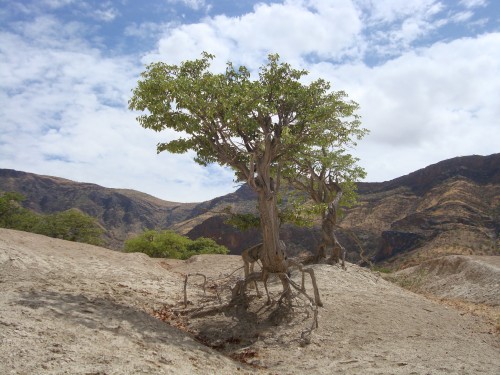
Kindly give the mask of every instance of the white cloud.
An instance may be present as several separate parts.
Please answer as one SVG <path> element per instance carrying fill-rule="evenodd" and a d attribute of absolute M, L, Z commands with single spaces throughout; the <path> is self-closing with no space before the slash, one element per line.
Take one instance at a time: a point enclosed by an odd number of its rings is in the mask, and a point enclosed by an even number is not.
<path fill-rule="evenodd" d="M 107 58 L 80 39 L 77 29 L 72 33 L 63 25 L 50 18 L 43 18 L 23 28 L 25 37 L 4 32 L 0 36 L 0 85 L 2 102 L 10 103 L 0 111 L 1 130 L 0 135 L 2 168 L 11 168 L 64 177 L 80 181 L 89 181 L 110 187 L 133 188 L 174 201 L 200 201 L 232 190 L 231 173 L 219 169 L 218 174 L 227 181 L 227 186 L 222 188 L 217 181 L 213 181 L 206 168 L 196 165 L 192 160 L 192 155 L 156 155 L 156 144 L 168 137 L 168 133 L 156 134 L 142 129 L 135 121 L 135 115 L 127 109 L 127 101 L 141 68 L 128 57 Z M 62 40 L 56 38 L 57 30 L 61 30 Z"/>
<path fill-rule="evenodd" d="M 98 9 L 94 11 L 94 16 L 95 18 L 106 22 L 110 22 L 114 20 L 119 14 L 119 12 L 115 9 L 111 7 L 109 7 L 102 9 Z"/>
<path fill-rule="evenodd" d="M 205 8 L 205 10 L 208 6 L 205 0 L 167 0 L 168 3 L 173 4 L 182 4 L 194 10 L 199 10 Z"/>
<path fill-rule="evenodd" d="M 489 2 L 486 0 L 461 0 L 459 3 L 467 8 L 484 7 Z"/>
<path fill-rule="evenodd" d="M 377 67 L 369 68 L 363 65 L 335 67 L 323 64 L 313 68 L 313 73 L 328 78 L 337 83 L 350 94 L 351 98 L 360 103 L 364 126 L 371 130 L 371 134 L 360 143 L 359 154 L 369 173 L 368 180 L 388 180 L 446 158 L 477 153 L 488 154 L 498 152 L 500 107 L 495 104 L 500 87 L 500 33 L 492 33 L 473 38 L 465 38 L 446 43 L 438 43 L 429 48 L 424 48 L 404 55 Z"/>
<path fill-rule="evenodd" d="M 462 11 L 464 12 L 459 12 L 455 14 L 451 17 L 453 21 L 459 23 L 467 21 L 473 17 L 474 13 L 470 11 Z"/>
<path fill-rule="evenodd" d="M 360 8 L 364 10 L 366 19 L 364 20 L 370 25 L 376 23 L 385 23 L 389 24 L 409 17 L 422 16 L 428 17 L 437 14 L 442 9 L 442 5 L 439 1 L 433 0 L 357 0 L 356 2 Z"/>
<path fill-rule="evenodd" d="M 434 0 L 380 0 L 376 1 L 370 0 L 357 0 L 356 2 L 361 12 L 365 29 L 364 33 L 367 40 L 368 52 L 376 54 L 384 58 L 387 56 L 397 56 L 405 51 L 409 50 L 413 43 L 430 34 L 450 21 L 443 12 L 445 8 L 441 2 Z"/>
<path fill-rule="evenodd" d="M 131 36 L 140 38 L 145 39 L 155 37 L 159 37 L 165 29 L 167 29 L 170 27 L 174 27 L 176 26 L 171 26 L 150 22 L 145 22 L 141 23 L 132 23 L 126 26 L 123 33 L 127 36 Z"/>
<path fill-rule="evenodd" d="M 47 6 L 50 8 L 56 9 L 64 7 L 72 4 L 75 3 L 75 0 L 42 0 L 41 3 L 43 6 Z"/>
<path fill-rule="evenodd" d="M 337 0 L 332 2 L 312 1 L 286 1 L 282 4 L 257 4 L 252 12 L 236 18 L 223 15 L 205 19 L 202 23 L 191 24 L 170 28 L 158 43 L 158 50 L 145 57 L 146 61 L 159 60 L 166 60 L 176 63 L 186 59 L 197 58 L 203 50 L 213 53 L 223 62 L 230 60 L 236 63 L 242 63 L 255 69 L 264 61 L 268 53 L 278 52 L 286 61 L 300 63 L 308 54 L 314 54 L 320 58 L 335 59 L 359 53 L 356 47 L 356 38 L 362 26 L 356 9 L 350 1 Z"/>

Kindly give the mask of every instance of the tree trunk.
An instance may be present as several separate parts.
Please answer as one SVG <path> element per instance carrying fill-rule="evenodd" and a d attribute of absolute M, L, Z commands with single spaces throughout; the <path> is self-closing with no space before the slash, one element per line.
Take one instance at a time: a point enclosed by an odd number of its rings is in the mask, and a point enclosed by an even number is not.
<path fill-rule="evenodd" d="M 264 189 L 258 192 L 258 207 L 260 216 L 264 250 L 261 260 L 266 271 L 273 273 L 283 273 L 287 271 L 287 266 L 285 250 L 280 243 L 279 234 L 279 221 L 277 204 L 275 194 L 271 193 L 271 195 L 267 194 Z"/>
<path fill-rule="evenodd" d="M 325 188 L 336 191 L 336 195 L 332 202 L 329 202 L 328 206 L 322 216 L 322 224 L 321 241 L 316 256 L 316 261 L 320 261 L 322 258 L 326 258 L 326 252 L 328 247 L 332 247 L 332 259 L 338 262 L 336 251 L 337 247 L 342 248 L 335 235 L 335 229 L 337 221 L 337 213 L 339 204 L 343 194 L 343 191 L 337 183 L 332 183 L 329 185 L 325 185 Z"/>
<path fill-rule="evenodd" d="M 336 211 L 331 209 L 330 206 L 323 218 L 322 227 L 322 239 L 317 252 L 315 261 L 320 262 L 322 258 L 326 258 L 326 252 L 327 248 L 331 248 L 332 254 L 330 258 L 331 264 L 341 262 L 342 267 L 344 270 L 346 269 L 345 264 L 346 250 L 340 243 L 337 238 L 335 234 L 336 218 Z"/>
<path fill-rule="evenodd" d="M 333 233 L 336 221 L 336 217 L 332 213 L 327 210 L 327 212 L 323 214 L 322 222 L 321 239 L 316 256 L 316 261 L 320 261 L 322 259 L 326 258 L 327 254 L 326 254 L 328 247 L 333 247 L 335 243 Z"/>

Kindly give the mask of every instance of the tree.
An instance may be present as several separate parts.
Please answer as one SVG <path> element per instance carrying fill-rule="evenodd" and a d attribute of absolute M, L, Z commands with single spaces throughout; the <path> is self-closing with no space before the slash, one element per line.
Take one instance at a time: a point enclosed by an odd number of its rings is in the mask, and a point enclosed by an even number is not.
<path fill-rule="evenodd" d="M 10 192 L 0 195 L 0 227 L 20 230 L 45 235 L 50 237 L 91 244 L 100 246 L 103 242 L 101 237 L 104 231 L 98 224 L 96 219 L 76 209 L 71 209 L 61 212 L 48 215 L 38 214 L 28 209 L 22 207 L 20 204 L 25 198 L 22 194 L 15 192 Z"/>
<path fill-rule="evenodd" d="M 328 149 L 324 146 L 318 149 L 306 149 L 295 157 L 295 164 L 284 172 L 285 176 L 295 188 L 307 193 L 314 204 L 314 209 L 320 213 L 322 221 L 321 230 L 321 240 L 316 255 L 316 261 L 326 257 L 326 247 L 342 248 L 335 235 L 335 229 L 340 211 L 340 206 L 351 206 L 355 203 L 357 195 L 355 182 L 366 175 L 364 169 L 356 165 L 358 160 L 345 152 L 344 147 L 355 145 L 351 139 L 345 139 L 336 145 L 336 149 Z M 338 254 L 332 254 L 333 260 L 338 261 Z M 364 136 L 364 132 L 360 132 L 355 135 L 359 137 Z"/>
<path fill-rule="evenodd" d="M 62 212 L 46 215 L 33 230 L 34 232 L 51 237 L 70 241 L 86 243 L 96 245 L 101 245 L 103 241 L 101 237 L 104 231 L 98 224 L 96 219 L 74 208 Z"/>
<path fill-rule="evenodd" d="M 195 240 L 191 240 L 172 231 L 168 230 L 162 231 L 148 230 L 142 234 L 126 241 L 124 248 L 125 252 L 142 252 L 152 257 L 156 257 L 180 259 L 187 259 L 193 255 L 204 254 L 228 254 L 228 249 L 216 243 L 212 239 L 201 237 Z"/>
<path fill-rule="evenodd" d="M 288 264 L 284 248 L 279 238 L 279 218 L 277 204 L 277 192 L 280 186 L 280 171 L 282 166 L 293 162 L 293 158 L 305 147 L 310 148 L 322 138 L 322 143 L 333 142 L 359 130 L 360 121 L 350 110 L 356 105 L 346 101 L 344 92 L 330 92 L 330 84 L 321 79 L 305 84 L 300 81 L 308 74 L 305 70 L 293 69 L 289 64 L 279 62 L 279 55 L 269 55 L 267 63 L 260 68 L 258 80 L 251 80 L 249 71 L 244 65 L 237 68 L 231 63 L 227 63 L 225 73 L 216 74 L 209 71 L 210 63 L 214 56 L 204 52 L 200 59 L 184 62 L 179 65 L 170 65 L 160 62 L 150 64 L 143 73 L 129 102 L 129 109 L 144 111 L 137 119 L 141 126 L 159 132 L 169 128 L 176 131 L 180 137 L 157 145 L 157 152 L 185 153 L 190 150 L 196 152 L 195 161 L 202 165 L 214 163 L 233 168 L 238 180 L 246 181 L 258 194 L 258 208 L 264 248 L 262 256 L 263 273 L 277 273 L 282 281 L 285 292 L 289 289 L 286 274 Z M 340 120 L 345 112 L 352 118 L 345 121 Z"/>

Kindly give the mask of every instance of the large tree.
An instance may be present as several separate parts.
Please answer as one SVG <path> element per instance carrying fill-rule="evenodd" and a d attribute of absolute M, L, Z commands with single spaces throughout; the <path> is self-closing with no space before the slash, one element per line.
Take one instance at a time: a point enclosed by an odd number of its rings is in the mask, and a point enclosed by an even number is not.
<path fill-rule="evenodd" d="M 245 66 L 236 67 L 229 62 L 224 73 L 214 73 L 209 70 L 213 55 L 203 53 L 200 59 L 184 62 L 178 65 L 171 65 L 161 62 L 150 64 L 143 73 L 129 103 L 129 109 L 145 112 L 137 118 L 142 127 L 159 132 L 168 129 L 176 131 L 179 137 L 157 145 L 157 152 L 185 153 L 190 150 L 196 152 L 195 161 L 202 165 L 213 163 L 233 168 L 238 179 L 246 181 L 257 193 L 264 252 L 261 259 L 264 271 L 283 275 L 287 270 L 286 254 L 279 237 L 279 220 L 277 204 L 277 193 L 280 183 L 280 171 L 282 166 L 292 162 L 304 147 L 310 148 L 321 140 L 319 144 L 348 137 L 360 127 L 359 120 L 353 113 L 352 103 L 346 101 L 344 93 L 331 91 L 329 83 L 321 79 L 305 84 L 306 71 L 292 68 L 289 64 L 280 62 L 278 55 L 269 55 L 267 63 L 260 68 L 258 79 L 251 80 L 249 71 Z M 281 277 L 283 284 L 287 288 L 286 277 Z"/>

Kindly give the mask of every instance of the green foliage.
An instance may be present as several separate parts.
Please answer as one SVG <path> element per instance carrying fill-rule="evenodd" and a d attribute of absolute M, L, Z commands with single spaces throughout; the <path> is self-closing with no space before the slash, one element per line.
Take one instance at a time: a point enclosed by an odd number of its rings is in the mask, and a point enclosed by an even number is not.
<path fill-rule="evenodd" d="M 224 73 L 214 74 L 209 67 L 214 56 L 204 52 L 200 59 L 187 61 L 175 66 L 160 62 L 149 64 L 142 74 L 129 102 L 129 109 L 142 112 L 136 119 L 142 127 L 159 132 L 169 129 L 167 142 L 157 144 L 157 152 L 185 153 L 192 150 L 196 162 L 205 166 L 213 162 L 233 168 L 237 181 L 246 181 L 261 196 L 266 195 L 267 201 L 260 199 L 258 208 L 261 218 L 277 229 L 278 216 L 275 198 L 284 177 L 295 188 L 307 193 L 310 199 L 285 205 L 281 212 L 281 220 L 303 225 L 311 223 L 311 213 L 318 212 L 325 213 L 325 209 L 336 198 L 339 185 L 344 189 L 340 206 L 349 206 L 355 202 L 355 181 L 364 176 L 364 170 L 356 165 L 357 160 L 347 153 L 368 131 L 362 128 L 357 104 L 342 91 L 332 91 L 329 83 L 321 79 L 304 84 L 307 71 L 292 68 L 289 64 L 281 62 L 277 54 L 269 54 L 267 63 L 260 68 L 258 78 L 252 81 L 248 68 L 241 66 L 237 68 L 229 62 Z M 255 227 L 258 219 L 245 214 L 230 217 L 228 222 L 242 228 Z M 263 236 L 271 244 L 267 248 L 272 249 L 277 242 L 278 234 Z"/>
<path fill-rule="evenodd" d="M 263 149 L 272 150 L 266 163 L 272 165 L 282 160 L 287 164 L 294 164 L 294 157 L 298 152 L 313 147 L 330 147 L 350 144 L 352 138 L 361 138 L 367 131 L 360 128 L 357 103 L 347 100 L 347 95 L 341 91 L 331 91 L 329 83 L 321 79 L 312 82 L 308 85 L 301 83 L 302 78 L 307 75 L 307 71 L 294 69 L 289 64 L 280 62 L 278 54 L 269 55 L 267 64 L 261 66 L 258 80 L 251 80 L 249 70 L 242 65 L 236 69 L 231 62 L 227 64 L 225 73 L 215 74 L 209 70 L 213 55 L 203 53 L 201 59 L 183 62 L 179 65 L 171 65 L 161 62 L 151 63 L 142 74 L 129 102 L 129 109 L 145 112 L 136 118 L 142 127 L 156 131 L 173 129 L 180 137 L 157 145 L 157 152 L 185 153 L 190 150 L 196 152 L 195 161 L 203 165 L 214 163 L 230 166 L 236 170 L 238 179 L 246 180 L 250 172 L 248 168 L 251 153 L 256 154 L 256 163 L 263 154 Z"/>
<path fill-rule="evenodd" d="M 49 215 L 41 215 L 24 208 L 19 203 L 26 199 L 23 195 L 15 192 L 8 192 L 0 196 L 0 227 L 19 230 L 36 233 L 55 238 L 63 239 L 71 241 L 87 243 L 97 245 L 101 245 L 103 241 L 101 237 L 104 231 L 97 223 L 96 219 L 89 216 L 76 209 L 72 209 L 62 212 Z"/>
<path fill-rule="evenodd" d="M 55 238 L 78 242 L 86 243 L 96 245 L 101 245 L 103 242 L 101 238 L 104 231 L 98 224 L 95 219 L 76 209 L 70 209 L 65 211 L 53 214 L 47 215 L 34 227 L 34 232 Z"/>
<path fill-rule="evenodd" d="M 254 228 L 258 228 L 260 225 L 260 220 L 259 216 L 253 214 L 247 213 L 231 213 L 229 217 L 224 221 L 224 223 L 232 226 L 240 230 L 245 231 Z"/>
<path fill-rule="evenodd" d="M 35 226 L 37 225 L 40 220 L 40 215 L 38 215 L 33 212 L 22 207 L 20 203 L 26 199 L 22 194 L 15 192 L 8 192 L 0 195 L 0 227 L 26 231 L 32 231 Z"/>
<path fill-rule="evenodd" d="M 125 242 L 125 252 L 143 252 L 151 257 L 162 258 L 187 259 L 193 255 L 202 254 L 228 254 L 228 249 L 223 246 L 219 245 L 211 239 L 201 237 L 195 240 L 191 240 L 170 230 L 161 231 L 149 230 L 136 237 L 130 239 Z"/>
<path fill-rule="evenodd" d="M 342 208 L 350 208 L 357 202 L 357 187 L 356 182 L 366 176 L 364 169 L 357 165 L 358 159 L 347 153 L 342 149 L 335 150 L 323 148 L 319 149 L 313 147 L 304 149 L 295 156 L 295 164 L 286 166 L 282 171 L 283 176 L 295 188 L 309 195 L 309 200 L 305 201 L 305 206 L 295 203 L 300 215 L 305 213 L 307 217 L 314 214 L 324 215 L 329 204 L 341 198 L 337 205 L 339 209 L 336 215 L 342 215 Z M 340 190 L 342 195 L 337 197 Z"/>
<path fill-rule="evenodd" d="M 298 191 L 288 191 L 287 197 L 286 201 L 281 200 L 279 205 L 280 211 L 279 215 L 281 223 L 288 223 L 304 227 L 309 227 L 313 226 L 315 217 L 321 212 L 323 211 L 323 205 L 315 205 L 302 193 Z"/>

